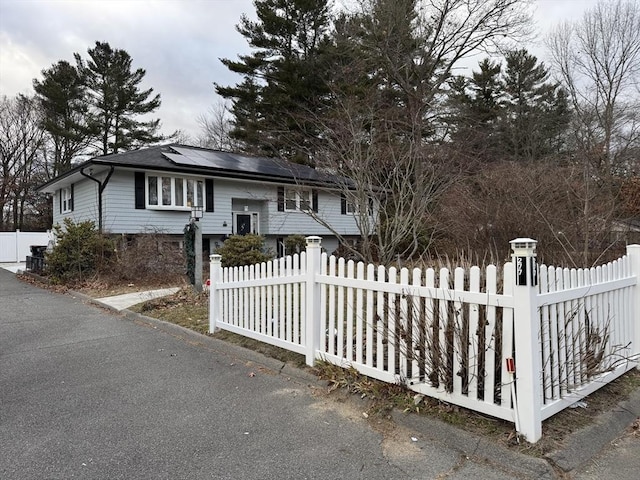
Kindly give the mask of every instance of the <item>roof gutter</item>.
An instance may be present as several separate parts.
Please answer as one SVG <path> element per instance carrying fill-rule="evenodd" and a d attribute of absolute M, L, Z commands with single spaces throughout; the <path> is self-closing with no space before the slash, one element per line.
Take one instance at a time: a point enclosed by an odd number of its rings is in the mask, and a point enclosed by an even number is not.
<path fill-rule="evenodd" d="M 98 185 L 98 232 L 102 235 L 102 221 L 103 213 L 102 200 L 102 196 L 103 192 L 107 185 L 115 169 L 113 165 L 109 166 L 109 171 L 103 182 L 97 178 L 92 176 L 91 169 L 89 169 L 89 174 L 85 173 L 85 167 L 80 168 L 80 174 L 85 177 L 97 183 Z"/>

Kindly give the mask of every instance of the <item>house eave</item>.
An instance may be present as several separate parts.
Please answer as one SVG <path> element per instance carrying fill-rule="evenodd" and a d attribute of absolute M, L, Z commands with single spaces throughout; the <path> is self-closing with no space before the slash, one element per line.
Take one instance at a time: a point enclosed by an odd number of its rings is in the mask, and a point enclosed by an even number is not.
<path fill-rule="evenodd" d="M 171 144 L 152 147 L 143 150 L 126 152 L 92 158 L 78 165 L 61 175 L 38 187 L 37 192 L 52 193 L 73 183 L 84 178 L 80 172 L 84 169 L 107 167 L 119 170 L 154 172 L 165 172 L 169 174 L 182 174 L 198 176 L 205 178 L 223 178 L 280 184 L 300 185 L 328 189 L 335 189 L 343 186 L 345 179 L 325 172 L 313 170 L 308 167 L 291 164 L 291 171 L 283 173 L 282 164 L 276 164 L 277 160 L 255 157 L 256 162 L 271 162 L 261 172 L 256 169 L 243 169 L 243 163 L 252 158 L 237 154 L 232 154 L 225 152 L 216 152 L 223 158 L 218 160 L 223 165 L 202 166 L 177 163 L 175 158 L 178 152 L 196 148 Z M 226 168 L 225 161 L 236 168 Z M 224 157 L 233 156 L 228 160 Z"/>
<path fill-rule="evenodd" d="M 336 188 L 337 184 L 326 181 L 319 180 L 299 179 L 291 177 L 255 174 L 222 169 L 200 168 L 188 168 L 165 166 L 140 166 L 124 165 L 97 159 L 92 159 L 76 167 L 53 179 L 37 188 L 38 193 L 53 193 L 59 189 L 67 187 L 80 180 L 85 179 L 79 171 L 95 166 L 113 167 L 117 170 L 160 172 L 171 174 L 185 174 L 210 178 L 223 178 L 252 181 L 266 182 L 276 184 L 302 185 L 312 187 Z"/>

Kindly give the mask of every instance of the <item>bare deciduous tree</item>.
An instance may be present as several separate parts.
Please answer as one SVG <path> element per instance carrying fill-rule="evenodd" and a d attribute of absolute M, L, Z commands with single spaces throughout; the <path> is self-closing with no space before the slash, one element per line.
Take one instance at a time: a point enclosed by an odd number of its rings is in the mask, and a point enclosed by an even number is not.
<path fill-rule="evenodd" d="M 203 147 L 226 151 L 232 151 L 237 147 L 237 143 L 231 136 L 232 124 L 228 106 L 226 102 L 219 101 L 210 107 L 206 114 L 199 115 L 198 120 L 201 130 L 196 140 L 197 145 Z"/>
<path fill-rule="evenodd" d="M 593 223 L 601 224 L 604 231 L 608 231 L 616 213 L 615 200 L 619 186 L 618 178 L 632 174 L 635 167 L 633 158 L 640 144 L 640 96 L 638 90 L 638 79 L 640 75 L 640 6 L 637 2 L 617 0 L 613 2 L 601 2 L 586 12 L 579 22 L 562 24 L 555 29 L 547 41 L 556 71 L 569 93 L 574 113 L 574 140 L 576 155 L 583 168 L 582 207 L 580 214 L 583 225 L 582 250 L 585 261 L 593 239 Z M 611 200 L 608 212 L 599 211 L 593 200 L 604 191 Z"/>
<path fill-rule="evenodd" d="M 0 160 L 2 176 L 0 178 L 0 231 L 9 227 L 21 229 L 25 205 L 32 190 L 34 177 L 34 172 L 37 167 L 37 158 L 44 140 L 44 131 L 41 126 L 41 114 L 36 101 L 32 98 L 21 95 L 11 98 L 3 97 L 0 101 Z"/>
<path fill-rule="evenodd" d="M 575 23 L 564 23 L 556 28 L 547 41 L 556 70 L 569 92 L 580 128 L 577 139 L 578 145 L 584 151 L 593 151 L 597 167 L 618 168 L 625 159 L 625 153 L 640 140 L 640 124 L 638 114 L 640 99 L 638 89 L 640 73 L 640 7 L 638 3 L 625 0 L 601 2 L 586 12 L 581 20 Z"/>

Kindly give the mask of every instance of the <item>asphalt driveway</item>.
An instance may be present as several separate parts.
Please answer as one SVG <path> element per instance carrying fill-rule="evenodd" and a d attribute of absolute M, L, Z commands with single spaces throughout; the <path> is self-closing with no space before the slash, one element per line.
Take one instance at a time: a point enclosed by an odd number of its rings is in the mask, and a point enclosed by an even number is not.
<path fill-rule="evenodd" d="M 394 414 L 395 424 L 380 427 L 378 419 L 365 419 L 359 405 L 325 398 L 316 378 L 250 351 L 166 323 L 127 313 L 122 315 L 86 303 L 86 299 L 52 292 L 19 281 L 12 272 L 0 268 L 0 479 L 365 479 L 549 479 L 562 477 L 545 460 L 518 454 L 484 439 L 423 416 Z M 635 444 L 624 444 L 625 450 L 606 451 L 597 460 L 617 478 L 634 478 L 638 457 Z M 560 452 L 575 466 L 586 465 L 574 478 L 598 478 L 586 455 L 571 448 Z M 602 447 L 598 433 L 575 436 L 578 445 L 591 444 L 596 454 Z"/>
<path fill-rule="evenodd" d="M 0 270 L 0 479 L 138 478 L 161 479 L 223 478 L 236 479 L 297 478 L 403 478 L 402 472 L 386 460 L 382 452 L 381 438 L 362 421 L 350 421 L 315 398 L 303 379 L 286 376 L 273 368 L 240 358 L 217 341 L 155 324 L 133 321 L 89 305 L 72 296 L 56 294 L 18 281 L 12 273 Z"/>

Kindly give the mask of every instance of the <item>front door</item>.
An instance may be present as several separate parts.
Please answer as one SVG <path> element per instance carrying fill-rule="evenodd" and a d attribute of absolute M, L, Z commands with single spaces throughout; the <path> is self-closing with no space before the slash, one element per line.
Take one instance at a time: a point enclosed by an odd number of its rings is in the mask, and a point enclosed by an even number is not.
<path fill-rule="evenodd" d="M 236 214 L 236 218 L 235 233 L 238 235 L 246 235 L 252 233 L 252 218 L 251 214 Z"/>

